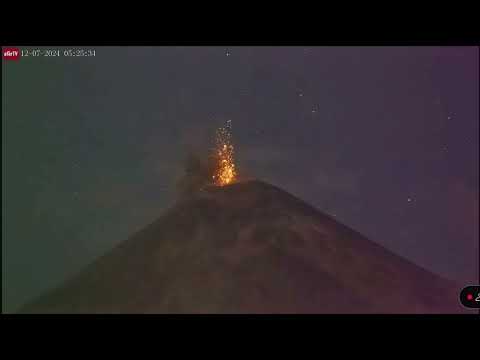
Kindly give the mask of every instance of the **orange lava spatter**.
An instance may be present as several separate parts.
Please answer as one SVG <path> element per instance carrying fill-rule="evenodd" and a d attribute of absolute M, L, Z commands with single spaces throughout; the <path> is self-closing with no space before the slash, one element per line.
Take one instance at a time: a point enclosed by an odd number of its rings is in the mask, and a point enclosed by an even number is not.
<path fill-rule="evenodd" d="M 216 166 L 214 174 L 212 177 L 214 184 L 218 186 L 224 186 L 235 182 L 237 175 L 234 159 L 234 147 L 232 143 L 231 128 L 231 122 L 229 119 L 225 127 L 218 128 L 216 135 L 216 146 L 215 150 Z"/>

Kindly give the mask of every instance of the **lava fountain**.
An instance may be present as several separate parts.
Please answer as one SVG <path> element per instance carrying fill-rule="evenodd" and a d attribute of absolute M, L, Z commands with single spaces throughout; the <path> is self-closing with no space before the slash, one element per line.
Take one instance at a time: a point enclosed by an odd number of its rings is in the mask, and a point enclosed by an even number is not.
<path fill-rule="evenodd" d="M 212 177 L 214 184 L 218 186 L 224 186 L 235 182 L 237 175 L 234 159 L 234 147 L 232 143 L 231 128 L 231 120 L 228 120 L 225 126 L 218 129 L 216 133 L 216 137 L 215 141 L 216 145 L 215 150 L 215 169 L 214 174 Z"/>

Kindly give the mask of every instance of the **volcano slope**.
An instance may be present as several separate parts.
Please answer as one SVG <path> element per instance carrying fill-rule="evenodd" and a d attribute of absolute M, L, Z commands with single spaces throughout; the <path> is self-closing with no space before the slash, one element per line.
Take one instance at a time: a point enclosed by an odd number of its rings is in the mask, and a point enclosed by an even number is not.
<path fill-rule="evenodd" d="M 452 313 L 463 312 L 457 298 L 457 286 L 392 253 L 279 188 L 259 181 L 249 181 L 222 187 L 209 187 L 178 203 L 163 216 L 97 260 L 64 284 L 22 308 L 22 313 Z"/>

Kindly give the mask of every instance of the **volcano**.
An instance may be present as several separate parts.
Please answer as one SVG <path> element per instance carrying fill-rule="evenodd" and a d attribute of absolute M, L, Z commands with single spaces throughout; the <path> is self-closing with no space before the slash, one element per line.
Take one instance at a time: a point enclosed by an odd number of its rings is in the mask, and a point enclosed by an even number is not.
<path fill-rule="evenodd" d="M 214 186 L 206 187 L 186 199 L 180 201 L 157 220 L 97 260 L 63 285 L 24 307 L 20 312 L 27 313 L 457 313 L 463 310 L 458 301 L 456 285 L 394 254 L 285 191 L 264 182 L 253 180 L 220 187 Z"/>

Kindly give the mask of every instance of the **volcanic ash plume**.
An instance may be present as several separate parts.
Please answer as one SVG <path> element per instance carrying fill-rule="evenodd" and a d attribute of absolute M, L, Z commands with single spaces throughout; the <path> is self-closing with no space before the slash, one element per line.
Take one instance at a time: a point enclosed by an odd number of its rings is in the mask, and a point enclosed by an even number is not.
<path fill-rule="evenodd" d="M 225 127 L 222 127 L 217 130 L 216 137 L 216 146 L 215 151 L 216 167 L 213 175 L 212 176 L 213 183 L 218 186 L 224 186 L 235 182 L 237 176 L 234 158 L 234 147 L 232 143 L 231 128 L 231 120 L 228 120 Z"/>
<path fill-rule="evenodd" d="M 181 198 L 185 197 L 189 197 L 201 189 L 211 185 L 218 186 L 225 186 L 236 182 L 238 176 L 234 160 L 234 147 L 232 142 L 231 127 L 231 121 L 227 121 L 226 126 L 217 129 L 213 148 L 209 151 L 200 147 L 192 147 L 187 150 L 187 156 L 183 175 L 177 182 L 177 190 Z"/>

